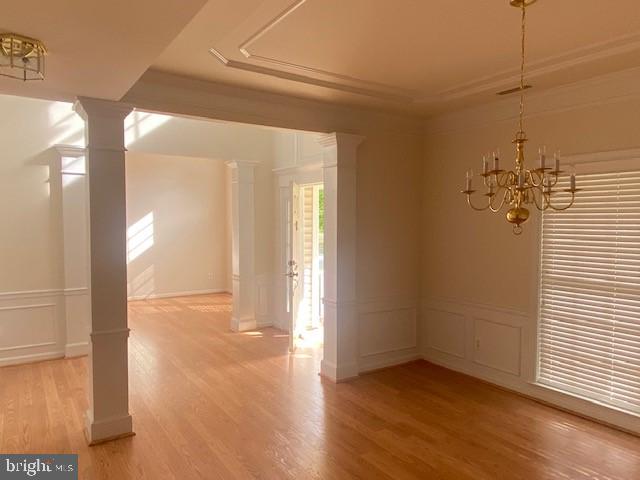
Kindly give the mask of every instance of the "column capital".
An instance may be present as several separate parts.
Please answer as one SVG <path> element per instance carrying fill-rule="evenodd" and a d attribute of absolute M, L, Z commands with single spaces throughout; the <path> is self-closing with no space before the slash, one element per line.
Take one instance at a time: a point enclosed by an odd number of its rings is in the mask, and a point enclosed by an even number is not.
<path fill-rule="evenodd" d="M 86 149 L 87 148 L 73 145 L 68 145 L 58 144 L 53 147 L 58 153 L 60 157 L 71 158 L 76 158 L 81 157 L 86 155 Z"/>
<path fill-rule="evenodd" d="M 226 162 L 227 167 L 232 168 L 232 177 L 231 179 L 233 183 L 237 183 L 254 184 L 254 169 L 260 163 L 255 161 L 239 160 L 234 160 Z"/>
<path fill-rule="evenodd" d="M 239 160 L 235 159 L 237 160 L 232 160 L 225 162 L 226 165 L 231 168 L 240 168 L 244 167 L 249 168 L 253 168 L 260 164 L 256 161 L 246 160 Z"/>
<path fill-rule="evenodd" d="M 133 109 L 133 105 L 127 103 L 116 101 L 85 97 L 78 97 L 73 107 L 74 111 L 80 115 L 84 120 L 88 120 L 89 118 L 94 116 L 101 117 L 112 117 L 124 119 Z"/>
<path fill-rule="evenodd" d="M 325 134 L 318 137 L 317 141 L 323 148 L 329 148 L 337 146 L 342 147 L 350 147 L 354 148 L 360 145 L 365 139 L 365 137 L 360 135 L 336 132 Z"/>

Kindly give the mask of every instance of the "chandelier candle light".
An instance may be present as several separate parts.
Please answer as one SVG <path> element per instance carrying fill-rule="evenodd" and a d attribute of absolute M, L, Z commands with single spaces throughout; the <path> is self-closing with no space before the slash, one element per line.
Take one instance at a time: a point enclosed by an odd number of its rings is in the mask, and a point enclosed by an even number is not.
<path fill-rule="evenodd" d="M 467 172 L 465 189 L 461 192 L 466 195 L 469 206 L 478 211 L 490 210 L 495 213 L 499 212 L 506 204 L 509 208 L 506 214 L 507 221 L 513 225 L 513 232 L 517 235 L 522 234 L 522 224 L 529 220 L 530 212 L 524 205 L 532 205 L 541 211 L 551 209 L 557 211 L 566 210 L 572 206 L 577 192 L 575 173 L 570 175 L 569 188 L 561 190 L 570 194 L 570 202 L 565 205 L 558 205 L 553 195 L 559 192 L 554 188 L 563 172 L 560 167 L 560 153 L 555 153 L 553 165 L 547 165 L 546 147 L 539 148 L 539 167 L 532 169 L 526 169 L 524 163 L 524 144 L 528 140 L 523 128 L 525 77 L 525 42 L 526 8 L 537 0 L 510 0 L 511 5 L 521 9 L 521 49 L 519 129 L 513 142 L 516 146 L 515 170 L 504 170 L 500 168 L 499 150 L 491 155 L 492 161 L 491 170 L 487 156 L 483 157 L 481 177 L 486 191 L 484 195 L 487 199 L 484 206 L 477 206 L 473 204 L 471 197 L 474 192 L 472 181 L 474 176 L 472 169 Z"/>

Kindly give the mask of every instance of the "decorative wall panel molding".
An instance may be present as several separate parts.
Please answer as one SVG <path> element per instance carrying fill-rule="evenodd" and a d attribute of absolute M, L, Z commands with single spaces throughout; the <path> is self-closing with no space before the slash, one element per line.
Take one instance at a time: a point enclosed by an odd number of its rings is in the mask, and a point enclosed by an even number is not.
<path fill-rule="evenodd" d="M 393 297 L 366 300 L 358 303 L 359 355 L 359 371 L 364 372 L 409 362 L 421 358 L 418 346 L 417 305 L 414 299 Z"/>
<path fill-rule="evenodd" d="M 64 356 L 64 314 L 62 290 L 41 290 L 37 291 L 10 292 L 0 293 L 0 366 L 24 363 Z"/>
<path fill-rule="evenodd" d="M 274 325 L 273 324 L 272 316 L 270 314 L 270 300 L 272 293 L 270 278 L 270 275 L 266 274 L 261 274 L 256 276 L 255 300 L 256 302 L 255 311 L 257 329 Z"/>
<path fill-rule="evenodd" d="M 433 299 L 423 299 L 421 317 L 427 337 L 421 357 L 430 362 L 480 379 L 563 408 L 619 427 L 625 430 L 640 434 L 640 417 L 608 408 L 568 394 L 539 385 L 526 377 L 529 362 L 534 361 L 533 355 L 523 355 L 531 338 L 526 338 L 535 334 L 535 321 L 532 316 L 512 309 L 453 300 Z M 453 348 L 440 349 L 433 348 L 432 343 L 441 344 L 445 341 L 459 349 L 462 343 L 465 347 L 464 356 L 460 356 Z M 464 318 L 465 328 L 450 326 L 460 322 L 459 317 Z M 430 338 L 435 333 L 444 336 L 440 339 Z M 448 349 L 455 353 L 444 352 Z M 478 349 L 477 339 L 480 343 Z"/>

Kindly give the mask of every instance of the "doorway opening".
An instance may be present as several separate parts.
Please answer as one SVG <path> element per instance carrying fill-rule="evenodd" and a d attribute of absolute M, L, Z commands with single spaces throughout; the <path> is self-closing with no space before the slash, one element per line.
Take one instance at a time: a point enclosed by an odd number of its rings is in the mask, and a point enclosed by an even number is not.
<path fill-rule="evenodd" d="M 291 317 L 290 332 L 290 348 L 292 352 L 297 348 L 321 348 L 323 344 L 324 308 L 323 304 L 324 292 L 324 187 L 322 182 L 298 185 L 292 181 L 292 201 L 288 235 L 289 241 L 287 259 L 287 275 L 289 279 L 289 287 L 287 291 L 287 299 L 288 313 Z"/>

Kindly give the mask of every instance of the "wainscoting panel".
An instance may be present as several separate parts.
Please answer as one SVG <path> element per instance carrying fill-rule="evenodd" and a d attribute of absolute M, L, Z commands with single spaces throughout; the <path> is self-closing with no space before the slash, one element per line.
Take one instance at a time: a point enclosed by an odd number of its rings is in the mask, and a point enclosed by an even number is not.
<path fill-rule="evenodd" d="M 363 372 L 408 362 L 420 358 L 418 349 L 417 318 L 416 302 L 411 300 L 395 298 L 369 300 L 359 304 L 358 322 L 359 328 L 359 371 Z"/>
<path fill-rule="evenodd" d="M 608 408 L 579 397 L 546 387 L 535 382 L 535 346 L 536 324 L 535 315 L 511 309 L 459 301 L 438 299 L 424 299 L 421 308 L 422 358 L 433 363 L 486 381 L 594 419 L 640 434 L 640 417 L 620 410 Z"/>
<path fill-rule="evenodd" d="M 523 336 L 530 318 L 525 312 L 485 305 L 444 300 L 426 300 L 423 305 L 423 329 L 427 332 L 424 342 L 424 357 L 437 363 L 444 363 L 454 368 L 468 372 L 477 372 L 485 377 L 508 378 L 520 378 L 525 368 L 523 350 L 524 341 Z"/>
<path fill-rule="evenodd" d="M 427 342 L 428 348 L 460 358 L 465 358 L 465 336 L 466 320 L 464 315 L 449 311 L 432 309 L 428 312 L 427 335 Z"/>
<path fill-rule="evenodd" d="M 0 294 L 0 366 L 20 363 L 64 356 L 64 332 L 62 298 L 58 292 L 51 291 L 38 291 L 36 292 L 21 292 L 6 294 Z"/>
<path fill-rule="evenodd" d="M 272 318 L 270 314 L 270 304 L 269 300 L 270 294 L 270 276 L 266 274 L 256 276 L 255 301 L 255 312 L 256 324 L 258 328 L 272 326 L 273 324 Z"/>
<path fill-rule="evenodd" d="M 521 369 L 521 327 L 508 325 L 478 318 L 474 318 L 474 342 L 473 361 L 478 364 L 518 376 L 520 375 Z"/>

